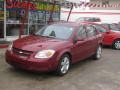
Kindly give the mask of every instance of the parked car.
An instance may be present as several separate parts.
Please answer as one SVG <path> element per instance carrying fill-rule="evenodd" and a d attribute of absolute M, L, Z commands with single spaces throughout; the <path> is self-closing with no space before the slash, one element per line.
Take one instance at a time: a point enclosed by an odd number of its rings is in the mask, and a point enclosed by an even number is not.
<path fill-rule="evenodd" d="M 116 25 L 117 24 L 101 24 L 101 25 L 94 23 L 91 24 L 95 25 L 96 29 L 103 34 L 103 43 L 102 44 L 104 45 L 111 46 L 115 49 L 119 50 L 120 48 L 120 31 Z"/>
<path fill-rule="evenodd" d="M 95 29 L 91 24 L 81 23 L 57 23 L 55 24 L 49 25 L 44 27 L 38 31 L 38 32 L 33 35 L 28 36 L 17 40 L 13 42 L 14 43 L 10 45 L 6 52 L 6 61 L 11 65 L 18 68 L 27 70 L 32 71 L 37 71 L 44 72 L 51 71 L 55 71 L 60 75 L 65 75 L 68 71 L 71 65 L 72 64 L 89 57 L 92 56 L 97 60 L 101 58 L 101 53 L 102 49 L 101 44 L 102 46 L 102 35 L 98 32 Z"/>
<path fill-rule="evenodd" d="M 76 22 L 92 22 L 96 23 L 101 24 L 101 19 L 98 17 L 81 17 L 77 19 Z"/>

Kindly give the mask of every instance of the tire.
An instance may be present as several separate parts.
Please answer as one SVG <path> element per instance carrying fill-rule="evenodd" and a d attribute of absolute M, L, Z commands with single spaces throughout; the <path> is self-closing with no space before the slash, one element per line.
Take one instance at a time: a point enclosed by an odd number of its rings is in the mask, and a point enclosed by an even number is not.
<path fill-rule="evenodd" d="M 93 56 L 94 60 L 99 60 L 101 58 L 102 50 L 102 46 L 100 44 L 97 49 L 95 54 Z"/>
<path fill-rule="evenodd" d="M 113 44 L 113 48 L 117 50 L 120 50 L 120 39 L 116 40 L 115 40 Z"/>
<path fill-rule="evenodd" d="M 69 55 L 66 54 L 62 56 L 58 65 L 58 67 L 56 71 L 57 71 L 57 75 L 62 76 L 63 76 L 68 73 L 70 66 L 70 59 Z"/>

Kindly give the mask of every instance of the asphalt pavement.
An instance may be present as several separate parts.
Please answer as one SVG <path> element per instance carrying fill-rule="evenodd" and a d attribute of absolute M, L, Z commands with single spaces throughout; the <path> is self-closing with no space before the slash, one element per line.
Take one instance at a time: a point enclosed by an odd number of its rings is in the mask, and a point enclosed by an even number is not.
<path fill-rule="evenodd" d="M 81 61 L 78 63 L 73 65 L 71 69 L 68 74 L 62 77 L 59 77 L 57 76 L 53 73 L 34 73 L 15 69 L 9 65 L 5 62 L 5 56 L 4 58 L 5 49 L 0 49 L 0 90 L 120 90 L 120 50 L 114 50 L 110 48 L 106 48 L 103 50 L 102 57 L 100 60 L 96 61 L 91 59 L 93 58 L 88 58 L 87 60 Z"/>

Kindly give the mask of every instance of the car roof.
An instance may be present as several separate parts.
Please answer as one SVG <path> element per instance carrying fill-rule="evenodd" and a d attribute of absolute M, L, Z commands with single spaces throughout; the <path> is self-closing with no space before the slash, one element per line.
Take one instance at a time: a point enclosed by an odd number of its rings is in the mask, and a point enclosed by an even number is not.
<path fill-rule="evenodd" d="M 73 27 L 77 27 L 83 24 L 86 24 L 81 22 L 80 23 L 76 22 L 71 22 L 63 21 L 65 22 L 61 22 L 53 23 L 53 25 L 60 25 Z"/>
<path fill-rule="evenodd" d="M 88 21 L 80 22 L 73 22 L 61 21 L 63 22 L 58 22 L 51 24 L 54 25 L 61 25 L 71 27 L 77 27 L 81 25 L 90 25 L 88 24 L 98 25 L 103 27 L 103 26 L 97 23 L 93 22 L 86 22 Z"/>
<path fill-rule="evenodd" d="M 101 24 L 100 24 L 93 22 L 82 22 L 88 24 L 97 25 L 102 27 L 107 30 L 109 29 L 107 28 Z"/>

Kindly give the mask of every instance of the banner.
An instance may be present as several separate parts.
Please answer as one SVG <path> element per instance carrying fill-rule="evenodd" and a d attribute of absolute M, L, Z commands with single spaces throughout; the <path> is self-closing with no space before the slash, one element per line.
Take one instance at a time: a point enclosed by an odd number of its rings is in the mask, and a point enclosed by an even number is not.
<path fill-rule="evenodd" d="M 120 7 L 120 3 L 112 4 L 100 4 L 88 2 L 86 2 L 74 3 L 70 2 L 72 3 L 63 3 L 61 4 L 65 7 L 69 7 L 68 8 L 72 7 L 73 4 L 73 7 L 78 8 L 79 6 L 79 8 L 83 6 L 84 7 L 97 8 L 113 8 L 114 7 L 115 8 Z"/>
<path fill-rule="evenodd" d="M 23 2 L 11 0 L 6 0 L 6 6 L 8 9 L 15 8 L 27 9 L 28 8 L 31 10 L 36 10 L 36 5 L 30 2 L 24 2 L 26 1 Z"/>
<path fill-rule="evenodd" d="M 23 9 L 29 8 L 31 10 L 35 10 L 48 11 L 52 11 L 53 5 L 52 3 L 44 2 L 39 1 L 37 2 L 38 1 L 33 2 L 25 1 L 19 2 L 21 1 L 7 0 L 6 1 L 6 5 L 7 9 L 15 8 L 14 9 L 16 8 Z M 60 5 L 56 4 L 53 11 L 56 12 L 60 12 Z"/>

